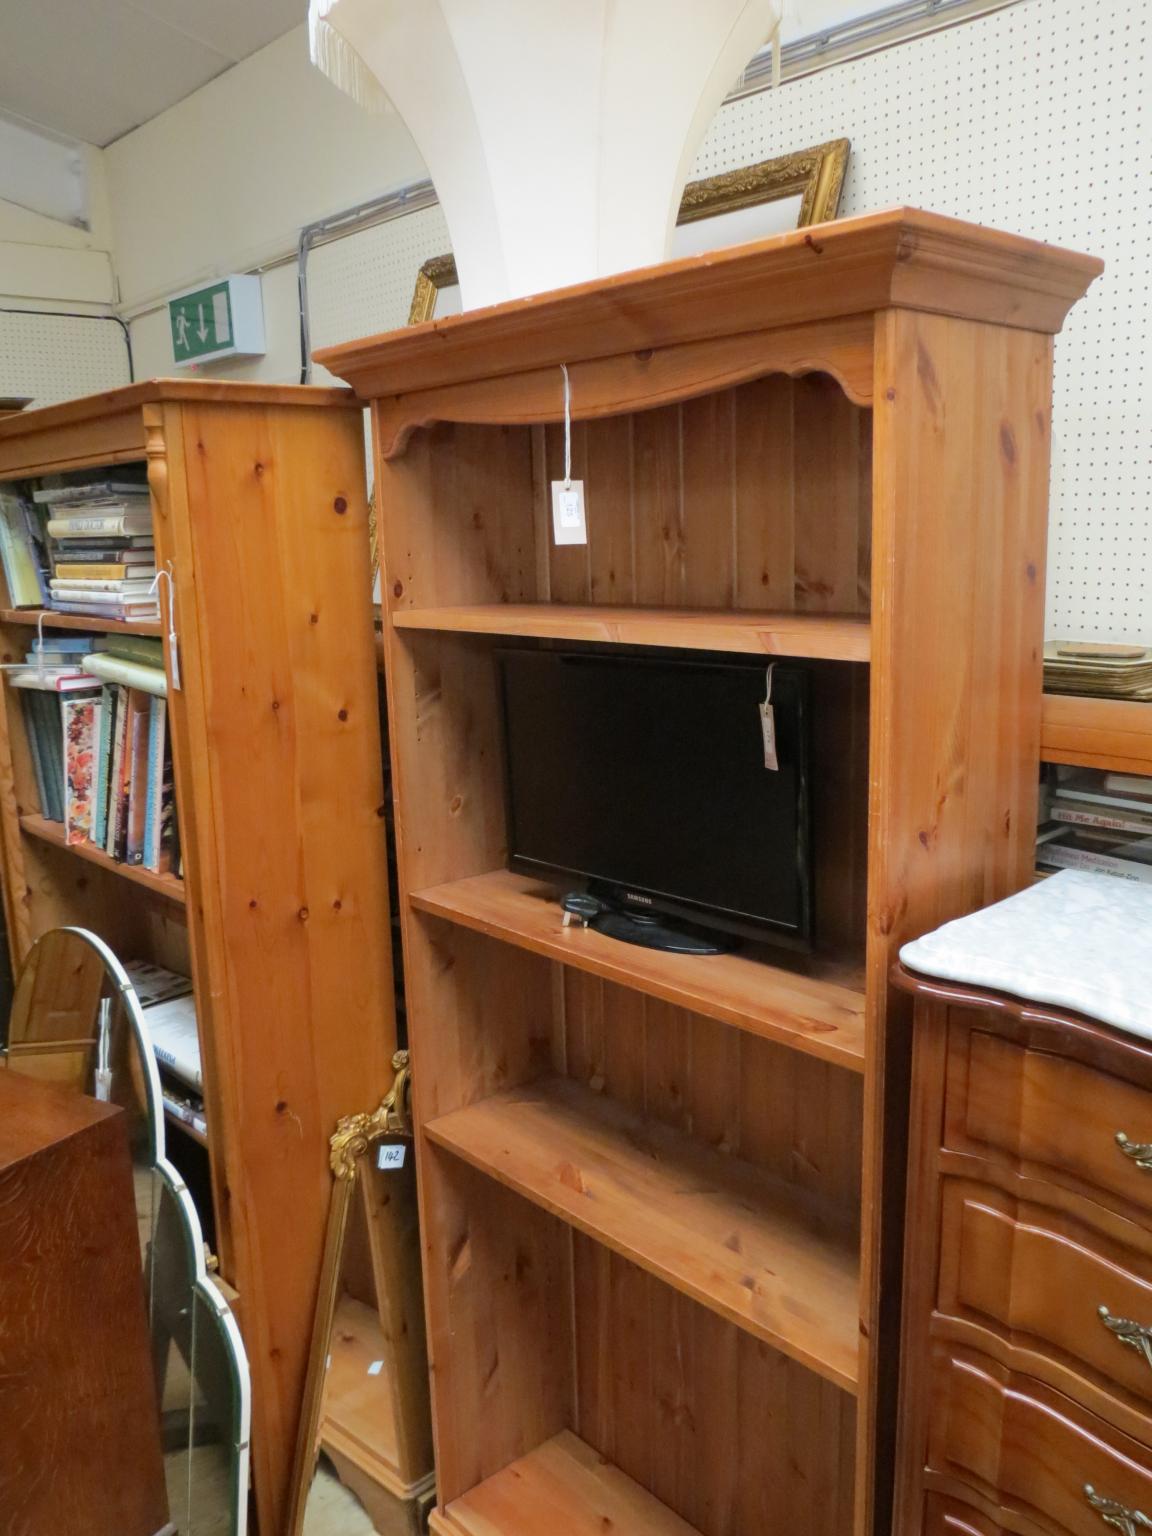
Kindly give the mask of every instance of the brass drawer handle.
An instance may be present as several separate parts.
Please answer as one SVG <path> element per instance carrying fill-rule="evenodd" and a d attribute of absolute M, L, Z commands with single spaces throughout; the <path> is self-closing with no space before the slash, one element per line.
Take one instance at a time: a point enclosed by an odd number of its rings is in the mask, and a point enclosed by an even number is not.
<path fill-rule="evenodd" d="M 1116 1143 L 1122 1153 L 1134 1162 L 1137 1166 L 1146 1171 L 1152 1171 L 1152 1143 L 1132 1143 L 1124 1132 L 1118 1131 L 1115 1137 Z"/>
<path fill-rule="evenodd" d="M 1085 1484 L 1084 1493 L 1090 1506 L 1099 1514 L 1104 1523 L 1122 1532 L 1124 1536 L 1138 1536 L 1138 1532 L 1152 1529 L 1152 1520 L 1139 1510 L 1131 1509 L 1110 1498 L 1098 1494 L 1091 1484 Z"/>
<path fill-rule="evenodd" d="M 1120 1342 L 1142 1354 L 1147 1364 L 1152 1368 L 1152 1327 L 1140 1324 L 1132 1320 L 1112 1315 L 1106 1306 L 1102 1305 L 1098 1309 L 1098 1314 L 1104 1326 L 1112 1332 Z"/>

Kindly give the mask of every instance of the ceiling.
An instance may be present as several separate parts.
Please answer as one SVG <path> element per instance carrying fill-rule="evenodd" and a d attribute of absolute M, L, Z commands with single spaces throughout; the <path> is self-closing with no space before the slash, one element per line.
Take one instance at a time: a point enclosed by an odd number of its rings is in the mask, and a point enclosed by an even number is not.
<path fill-rule="evenodd" d="M 305 21 L 308 0 L 0 0 L 0 112 L 63 136 L 103 147 L 167 109 L 243 58 Z M 885 0 L 791 0 L 783 30 L 784 41 L 879 7 Z"/>
<path fill-rule="evenodd" d="M 165 110 L 225 70 L 307 19 L 307 0 L 0 0 L 0 110 L 40 127 L 102 147 Z"/>

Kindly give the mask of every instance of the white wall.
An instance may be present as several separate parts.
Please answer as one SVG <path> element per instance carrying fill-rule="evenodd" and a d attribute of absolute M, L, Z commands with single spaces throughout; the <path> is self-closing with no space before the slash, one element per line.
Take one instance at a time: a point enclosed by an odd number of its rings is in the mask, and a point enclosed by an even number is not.
<path fill-rule="evenodd" d="M 115 300 L 111 217 L 104 171 L 104 157 L 100 150 L 88 149 L 85 158 L 89 182 L 90 228 L 86 230 L 43 216 L 0 198 L 0 305 L 20 307 L 75 308 L 106 312 Z"/>
<path fill-rule="evenodd" d="M 368 115 L 310 65 L 306 28 L 302 25 L 225 73 L 182 102 L 110 146 L 105 153 L 123 315 L 131 320 L 139 377 L 174 371 L 164 301 L 168 295 L 220 274 L 253 269 L 292 253 L 302 226 L 427 174 L 412 140 L 396 114 Z M 269 353 L 260 363 L 215 365 L 210 372 L 279 380 L 294 380 L 298 371 L 295 266 L 290 264 L 265 273 L 264 297 Z"/>

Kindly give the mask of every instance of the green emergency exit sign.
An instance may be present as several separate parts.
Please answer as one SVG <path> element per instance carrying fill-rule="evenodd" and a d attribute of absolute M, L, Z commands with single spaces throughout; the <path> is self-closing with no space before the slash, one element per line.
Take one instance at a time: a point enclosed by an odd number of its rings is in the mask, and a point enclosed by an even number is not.
<path fill-rule="evenodd" d="M 262 355 L 265 349 L 261 295 L 259 276 L 240 275 L 227 278 L 202 288 L 183 293 L 171 299 L 168 304 L 173 357 L 177 365 L 202 362 L 225 357 Z"/>

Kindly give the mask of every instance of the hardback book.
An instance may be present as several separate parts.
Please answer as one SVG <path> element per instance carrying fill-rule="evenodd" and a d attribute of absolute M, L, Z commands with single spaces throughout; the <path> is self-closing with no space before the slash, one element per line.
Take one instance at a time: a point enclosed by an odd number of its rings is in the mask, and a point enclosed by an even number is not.
<path fill-rule="evenodd" d="M 143 864 L 148 786 L 149 760 L 150 694 L 134 689 L 129 689 L 127 752 L 130 756 L 126 821 L 123 861 L 130 864 Z"/>
<path fill-rule="evenodd" d="M 132 536 L 105 536 L 102 540 L 81 535 L 51 541 L 51 547 L 56 559 L 80 563 L 154 563 L 155 549 L 153 537 L 149 534 Z"/>
<path fill-rule="evenodd" d="M 128 659 L 110 652 L 100 651 L 84 658 L 84 668 L 91 675 L 106 681 L 120 682 L 154 695 L 167 695 L 167 680 L 163 667 Z"/>
<path fill-rule="evenodd" d="M 49 518 L 47 532 L 50 538 L 61 539 L 82 536 L 92 539 L 107 536 L 138 536 L 152 533 L 152 515 L 150 506 L 142 506 L 138 509 L 130 509 L 121 504 L 121 509 L 111 505 L 104 511 L 74 511 Z"/>
<path fill-rule="evenodd" d="M 163 640 L 159 637 L 114 632 L 100 638 L 89 650 L 105 653 L 113 657 L 163 669 L 165 660 Z"/>
<path fill-rule="evenodd" d="M 190 993 L 149 1007 L 144 1010 L 144 1017 L 157 1060 L 192 1087 L 201 1090 L 203 1086 L 194 996 Z"/>
<path fill-rule="evenodd" d="M 41 649 L 47 651 L 61 651 L 74 653 L 80 656 L 95 648 L 95 636 L 80 634 L 45 634 L 42 639 L 38 636 L 32 639 L 29 650 L 34 654 Z"/>
<path fill-rule="evenodd" d="M 146 1009 L 158 1003 L 192 994 L 193 986 L 191 978 L 147 961 L 132 960 L 124 962 L 124 967 L 142 1008 Z"/>
<path fill-rule="evenodd" d="M 126 623 L 152 622 L 159 619 L 159 604 L 153 598 L 143 602 L 135 600 L 119 600 L 117 606 L 103 606 L 86 602 L 66 601 L 53 597 L 51 604 L 53 611 L 106 620 L 115 620 Z"/>
<path fill-rule="evenodd" d="M 53 667 L 37 662 L 27 667 L 10 673 L 8 680 L 11 687 L 59 693 L 74 693 L 80 691 L 90 691 L 98 685 L 98 680 L 75 664 Z"/>
<path fill-rule="evenodd" d="M 1042 836 L 1037 845 L 1037 862 L 1040 867 L 1088 869 L 1142 883 L 1152 883 L 1152 839 L 1082 827 L 1061 827 L 1059 837 Z"/>
<path fill-rule="evenodd" d="M 141 551 L 142 559 L 130 561 L 124 560 L 116 562 L 78 561 L 57 561 L 52 585 L 69 583 L 73 581 L 94 581 L 118 583 L 130 580 L 150 581 L 155 574 L 154 564 L 145 551 Z"/>
<path fill-rule="evenodd" d="M 25 725 L 25 729 L 36 782 L 41 813 L 47 820 L 61 819 L 54 815 L 55 799 L 46 774 L 50 771 L 46 766 L 46 755 L 42 750 L 41 734 L 43 728 L 35 706 L 44 696 L 27 692 L 20 695 Z"/>
<path fill-rule="evenodd" d="M 122 481 L 109 480 L 42 488 L 32 493 L 35 503 L 50 506 L 66 506 L 73 503 L 92 503 L 119 502 L 127 498 L 149 499 L 149 491 L 146 482 L 126 479 Z"/>
<path fill-rule="evenodd" d="M 114 606 L 126 600 L 142 600 L 150 598 L 151 578 L 145 578 L 138 581 L 75 581 L 65 582 L 54 579 L 49 583 L 53 599 L 82 602 L 103 606 Z"/>
<path fill-rule="evenodd" d="M 122 689 L 119 696 L 113 732 L 112 753 L 109 769 L 107 824 L 105 851 L 112 857 L 118 857 L 122 845 L 121 830 L 127 819 L 127 785 L 125 769 L 130 766 L 130 754 L 127 749 L 129 690 Z"/>
<path fill-rule="evenodd" d="M 165 847 L 163 837 L 163 810 L 166 792 L 171 794 L 172 774 L 167 727 L 167 702 L 164 696 L 151 696 L 149 716 L 148 763 L 143 863 L 146 868 L 157 873 L 167 873 L 171 868 L 171 847 Z"/>
<path fill-rule="evenodd" d="M 62 702 L 64 772 L 64 817 L 66 841 L 71 845 L 91 840 L 96 752 L 100 706 L 99 696 L 66 697 Z"/>
<path fill-rule="evenodd" d="M 115 725 L 120 689 L 118 684 L 106 683 L 103 688 L 96 756 L 92 841 L 101 848 L 106 846 L 107 835 L 110 774 Z"/>
<path fill-rule="evenodd" d="M 0 563 L 3 567 L 10 605 L 15 608 L 42 607 L 45 601 L 44 583 L 37 550 L 27 525 L 21 498 L 0 490 Z"/>
<path fill-rule="evenodd" d="M 1085 801 L 1064 799 L 1055 801 L 1048 814 L 1053 821 L 1108 830 L 1131 832 L 1152 836 L 1152 806 L 1145 812 L 1123 809 L 1115 809 Z"/>

